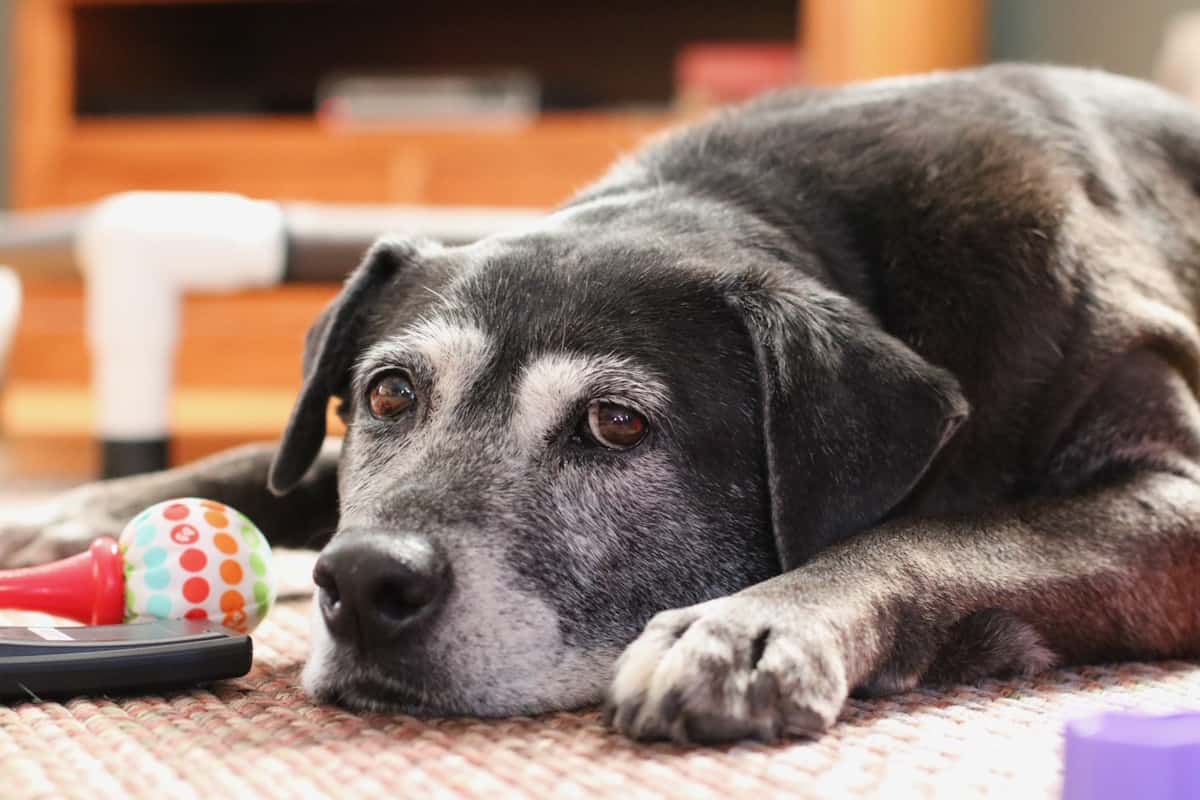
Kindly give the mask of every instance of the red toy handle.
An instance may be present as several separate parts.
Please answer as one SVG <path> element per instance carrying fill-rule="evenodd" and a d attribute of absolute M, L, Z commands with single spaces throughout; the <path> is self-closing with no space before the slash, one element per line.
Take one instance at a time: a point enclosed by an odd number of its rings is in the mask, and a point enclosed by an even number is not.
<path fill-rule="evenodd" d="M 0 572 L 0 608 L 43 612 L 71 619 L 84 624 L 97 625 L 122 623 L 124 615 L 124 577 L 122 567 L 123 560 L 116 539 L 105 536 L 93 541 L 88 551 L 50 564 Z"/>

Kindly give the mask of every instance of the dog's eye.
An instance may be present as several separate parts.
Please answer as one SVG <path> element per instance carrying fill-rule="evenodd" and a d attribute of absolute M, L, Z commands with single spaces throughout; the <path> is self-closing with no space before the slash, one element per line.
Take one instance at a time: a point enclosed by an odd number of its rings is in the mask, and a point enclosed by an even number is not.
<path fill-rule="evenodd" d="M 644 416 L 630 408 L 610 402 L 596 400 L 589 404 L 586 416 L 581 422 L 579 433 L 582 439 L 614 450 L 624 450 L 636 446 L 646 436 L 648 424 Z"/>
<path fill-rule="evenodd" d="M 410 381 L 403 373 L 389 372 L 376 377 L 371 383 L 368 392 L 369 407 L 374 416 L 381 419 L 393 418 L 409 410 L 416 404 L 417 398 L 415 390 Z"/>

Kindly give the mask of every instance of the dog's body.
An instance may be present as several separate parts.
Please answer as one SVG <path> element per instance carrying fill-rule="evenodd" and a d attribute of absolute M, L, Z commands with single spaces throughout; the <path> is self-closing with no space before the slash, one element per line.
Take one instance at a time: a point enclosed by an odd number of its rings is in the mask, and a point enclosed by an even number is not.
<path fill-rule="evenodd" d="M 281 448 L 251 448 L 176 471 L 85 488 L 61 505 L 50 526 L 8 535 L 8 561 L 48 558 L 167 495 L 210 495 L 244 509 L 277 543 L 302 544 L 338 528 L 318 563 L 315 644 L 304 678 L 313 694 L 359 706 L 388 706 L 429 713 L 529 713 L 598 701 L 606 686 L 614 725 L 634 736 L 705 740 L 819 731 L 833 722 L 850 691 L 879 692 L 1098 659 L 1197 655 L 1200 641 L 1200 115 L 1155 88 L 1098 73 L 1025 67 L 997 68 L 773 96 L 658 140 L 534 229 L 460 248 L 380 243 L 310 335 L 305 386 Z M 321 449 L 328 397 L 341 397 L 348 436 Z"/>

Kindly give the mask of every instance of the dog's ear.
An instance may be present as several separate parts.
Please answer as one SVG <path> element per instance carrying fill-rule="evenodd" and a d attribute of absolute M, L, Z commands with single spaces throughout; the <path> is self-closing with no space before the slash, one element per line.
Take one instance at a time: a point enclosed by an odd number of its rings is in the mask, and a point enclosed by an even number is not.
<path fill-rule="evenodd" d="M 779 558 L 786 572 L 827 546 L 879 522 L 906 497 L 968 414 L 968 404 L 953 376 L 921 358 L 902 342 L 883 331 L 859 305 L 801 276 L 761 276 L 731 295 L 751 335 L 757 359 L 771 520 Z"/>
<path fill-rule="evenodd" d="M 382 290 L 414 258 L 414 248 L 407 243 L 385 240 L 373 246 L 358 267 L 350 276 L 340 294 L 327 306 L 307 333 L 303 364 L 304 382 L 270 469 L 269 488 L 276 495 L 284 494 L 297 484 L 311 466 L 321 447 L 326 434 L 326 415 L 330 398 L 344 395 L 352 365 L 369 322 L 372 309 Z"/>

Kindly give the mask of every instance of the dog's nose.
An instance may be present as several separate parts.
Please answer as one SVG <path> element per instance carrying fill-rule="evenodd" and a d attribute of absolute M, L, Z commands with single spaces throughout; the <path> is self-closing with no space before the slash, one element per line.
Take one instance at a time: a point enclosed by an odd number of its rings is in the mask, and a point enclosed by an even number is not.
<path fill-rule="evenodd" d="M 357 641 L 363 648 L 386 644 L 412 632 L 433 617 L 449 589 L 450 571 L 441 550 L 426 538 L 410 534 L 382 532 L 339 534 L 324 550 L 314 566 L 313 578 L 318 588 L 318 603 L 328 629 L 335 638 L 345 641 Z"/>

